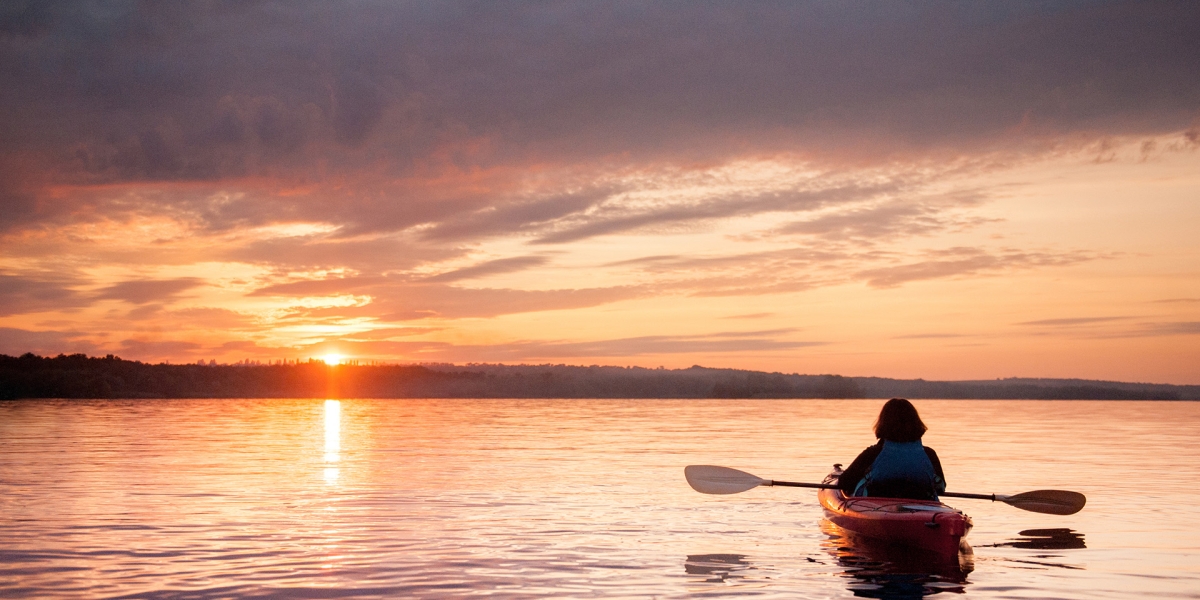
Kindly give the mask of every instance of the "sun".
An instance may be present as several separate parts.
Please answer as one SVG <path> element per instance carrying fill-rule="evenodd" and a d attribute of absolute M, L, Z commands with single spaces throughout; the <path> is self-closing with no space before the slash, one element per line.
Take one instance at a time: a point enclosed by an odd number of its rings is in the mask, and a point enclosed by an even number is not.
<path fill-rule="evenodd" d="M 322 359 L 327 365 L 334 366 L 341 364 L 344 359 L 344 356 L 339 354 L 331 354 L 323 355 Z"/>

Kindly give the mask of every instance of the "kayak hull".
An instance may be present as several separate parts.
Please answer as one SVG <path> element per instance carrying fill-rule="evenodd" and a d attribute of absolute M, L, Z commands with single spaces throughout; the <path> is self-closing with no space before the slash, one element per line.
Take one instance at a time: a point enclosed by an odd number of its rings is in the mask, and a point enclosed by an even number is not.
<path fill-rule="evenodd" d="M 852 533 L 898 545 L 921 548 L 943 554 L 957 554 L 963 539 L 972 526 L 971 518 L 959 511 L 939 502 L 893 498 L 865 497 L 847 497 L 840 489 L 821 489 L 817 495 L 828 521 Z M 835 470 L 824 482 L 836 483 L 840 471 Z"/>

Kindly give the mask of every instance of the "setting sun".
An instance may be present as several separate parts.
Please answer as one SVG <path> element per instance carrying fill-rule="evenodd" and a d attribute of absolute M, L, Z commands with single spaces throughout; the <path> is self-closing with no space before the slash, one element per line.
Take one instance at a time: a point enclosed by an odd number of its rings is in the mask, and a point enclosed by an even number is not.
<path fill-rule="evenodd" d="M 334 366 L 341 364 L 344 360 L 344 356 L 339 354 L 327 354 L 322 357 L 322 359 L 327 365 Z"/>

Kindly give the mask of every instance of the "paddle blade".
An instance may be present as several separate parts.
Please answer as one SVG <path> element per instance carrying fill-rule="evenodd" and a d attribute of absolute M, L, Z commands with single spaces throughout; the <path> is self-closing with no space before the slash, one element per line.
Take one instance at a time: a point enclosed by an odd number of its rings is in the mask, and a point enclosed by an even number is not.
<path fill-rule="evenodd" d="M 731 468 L 706 465 L 690 465 L 685 468 L 685 476 L 690 486 L 697 491 L 706 494 L 736 494 L 769 482 L 751 474 Z"/>
<path fill-rule="evenodd" d="M 1069 515 L 1079 512 L 1084 506 L 1086 502 L 1085 496 L 1077 492 L 1061 490 L 1037 490 L 997 499 L 1015 507 L 1032 512 L 1060 515 Z"/>

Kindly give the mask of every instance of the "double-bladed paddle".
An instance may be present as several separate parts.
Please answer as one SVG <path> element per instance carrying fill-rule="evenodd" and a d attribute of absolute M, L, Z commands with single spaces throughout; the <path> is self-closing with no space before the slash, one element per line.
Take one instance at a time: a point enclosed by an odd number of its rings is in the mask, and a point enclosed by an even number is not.
<path fill-rule="evenodd" d="M 692 488 L 699 492 L 709 494 L 735 494 L 760 486 L 776 486 L 824 489 L 838 489 L 837 485 L 827 484 L 789 482 L 763 479 L 751 474 L 727 467 L 703 465 L 690 465 L 685 468 L 685 477 Z M 1023 510 L 1045 514 L 1068 515 L 1079 512 L 1087 502 L 1084 495 L 1073 491 L 1055 490 L 1037 490 L 1014 495 L 980 494 L 942 492 L 938 496 L 961 498 L 982 499 L 1002 502 Z"/>

